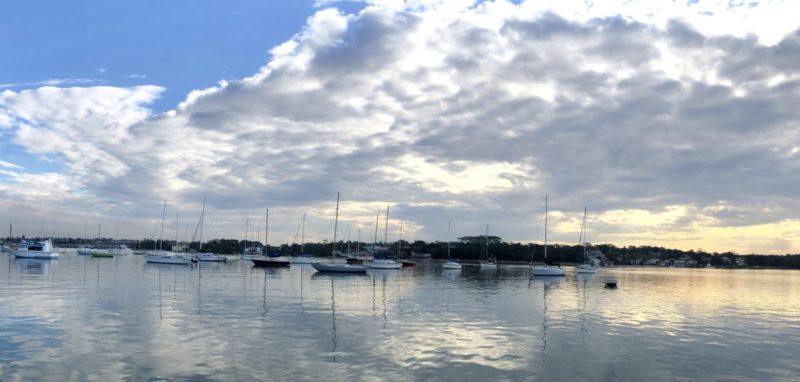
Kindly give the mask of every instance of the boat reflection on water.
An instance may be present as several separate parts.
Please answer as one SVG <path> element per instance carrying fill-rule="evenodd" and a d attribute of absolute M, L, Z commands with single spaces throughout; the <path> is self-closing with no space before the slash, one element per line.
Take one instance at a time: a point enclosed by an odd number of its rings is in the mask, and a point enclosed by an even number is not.
<path fill-rule="evenodd" d="M 19 268 L 20 273 L 24 274 L 33 275 L 45 275 L 49 274 L 50 270 L 50 264 L 56 262 L 52 260 L 33 259 L 29 259 L 17 258 L 15 261 Z"/>
<path fill-rule="evenodd" d="M 542 362 L 546 362 L 547 341 L 548 321 L 548 294 L 551 289 L 559 287 L 561 282 L 566 278 L 562 276 L 540 277 L 532 276 L 529 280 L 529 286 L 541 286 L 542 290 L 542 320 L 541 327 L 542 357 Z"/>

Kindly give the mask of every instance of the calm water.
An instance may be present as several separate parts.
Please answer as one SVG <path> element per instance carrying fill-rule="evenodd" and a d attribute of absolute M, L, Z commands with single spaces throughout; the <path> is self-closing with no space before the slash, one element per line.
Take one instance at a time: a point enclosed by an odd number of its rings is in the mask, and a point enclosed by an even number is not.
<path fill-rule="evenodd" d="M 325 276 L 304 265 L 288 269 L 257 269 L 242 261 L 189 267 L 145 264 L 141 256 L 95 259 L 68 253 L 56 261 L 14 259 L 7 254 L 0 255 L 0 381 L 61 380 L 81 381 L 150 380 L 543 380 L 594 380 L 639 381 L 680 380 L 729 381 L 799 380 L 800 372 L 800 271 L 624 268 L 604 269 L 593 277 L 576 277 L 570 269 L 564 278 L 546 280 L 530 279 L 526 269 L 482 270 L 473 266 L 459 271 L 443 271 L 437 262 L 421 262 L 417 268 L 370 273 L 366 276 Z M 621 286 L 614 291 L 602 288 L 605 275 L 615 275 Z"/>

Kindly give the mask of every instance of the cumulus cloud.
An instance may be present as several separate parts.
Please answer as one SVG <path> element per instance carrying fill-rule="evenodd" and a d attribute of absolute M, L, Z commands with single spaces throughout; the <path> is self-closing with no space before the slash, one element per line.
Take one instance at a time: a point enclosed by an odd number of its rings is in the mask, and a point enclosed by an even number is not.
<path fill-rule="evenodd" d="M 254 76 L 193 92 L 172 111 L 154 116 L 147 107 L 164 89 L 152 86 L 134 87 L 45 88 L 0 93 L 0 124 L 14 130 L 14 141 L 31 153 L 62 162 L 67 190 L 79 201 L 53 200 L 85 209 L 97 202 L 107 212 L 139 219 L 157 214 L 157 200 L 170 199 L 179 209 L 193 211 L 204 197 L 216 213 L 216 235 L 238 235 L 244 216 L 260 216 L 262 207 L 278 209 L 275 238 L 290 241 L 303 210 L 315 216 L 319 238 L 328 233 L 335 192 L 344 192 L 343 223 L 368 228 L 378 210 L 391 203 L 394 216 L 412 221 L 409 237 L 444 238 L 448 216 L 458 221 L 456 234 L 476 234 L 487 221 L 500 236 L 514 240 L 535 240 L 544 192 L 552 194 L 553 209 L 564 217 L 553 222 L 555 239 L 573 242 L 579 229 L 574 223 L 585 204 L 593 211 L 594 241 L 641 242 L 643 237 L 668 245 L 770 252 L 800 248 L 800 242 L 786 238 L 778 250 L 770 244 L 790 230 L 785 223 L 799 207 L 794 197 L 799 175 L 800 112 L 793 103 L 800 95 L 800 35 L 797 22 L 761 31 L 758 22 L 740 24 L 726 21 L 769 14 L 765 7 L 748 13 L 737 7 L 686 4 L 652 14 L 641 1 L 621 9 L 602 2 L 587 6 L 570 3 L 446 2 L 372 2 L 356 14 L 346 14 L 325 2 L 296 36 L 273 49 L 269 60 Z M 737 232 L 722 227 L 781 226 L 771 239 L 754 243 L 731 241 L 732 249 L 720 237 Z M 699 27 L 698 20 L 723 20 L 713 28 Z"/>

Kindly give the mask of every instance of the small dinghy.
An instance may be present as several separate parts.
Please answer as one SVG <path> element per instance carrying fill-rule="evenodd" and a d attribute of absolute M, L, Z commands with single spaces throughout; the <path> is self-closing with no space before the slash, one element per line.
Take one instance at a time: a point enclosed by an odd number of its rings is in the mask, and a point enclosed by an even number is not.
<path fill-rule="evenodd" d="M 617 280 L 614 278 L 607 278 L 605 281 L 605 287 L 608 288 L 617 288 Z"/>

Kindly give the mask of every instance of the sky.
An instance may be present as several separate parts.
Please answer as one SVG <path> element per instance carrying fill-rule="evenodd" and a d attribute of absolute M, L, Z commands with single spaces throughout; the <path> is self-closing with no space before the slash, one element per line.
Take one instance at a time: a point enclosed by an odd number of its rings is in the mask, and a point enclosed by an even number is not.
<path fill-rule="evenodd" d="M 800 252 L 800 108 L 800 24 L 798 3 L 789 1 L 391 1 L 317 1 L 0 2 L 0 225 L 14 224 L 16 234 L 97 237 L 133 238 L 159 237 L 163 202 L 167 200 L 165 238 L 190 238 L 206 199 L 205 238 L 244 238 L 246 233 L 263 241 L 269 208 L 269 243 L 299 242 L 299 222 L 306 213 L 306 240 L 331 240 L 337 193 L 341 193 L 339 237 L 373 241 L 376 216 L 390 209 L 389 239 L 447 240 L 448 221 L 453 221 L 452 238 L 485 232 L 516 242 L 542 241 L 545 194 L 549 195 L 549 240 L 569 244 L 578 242 L 584 206 L 588 209 L 587 230 L 589 242 L 775 254 Z"/>

